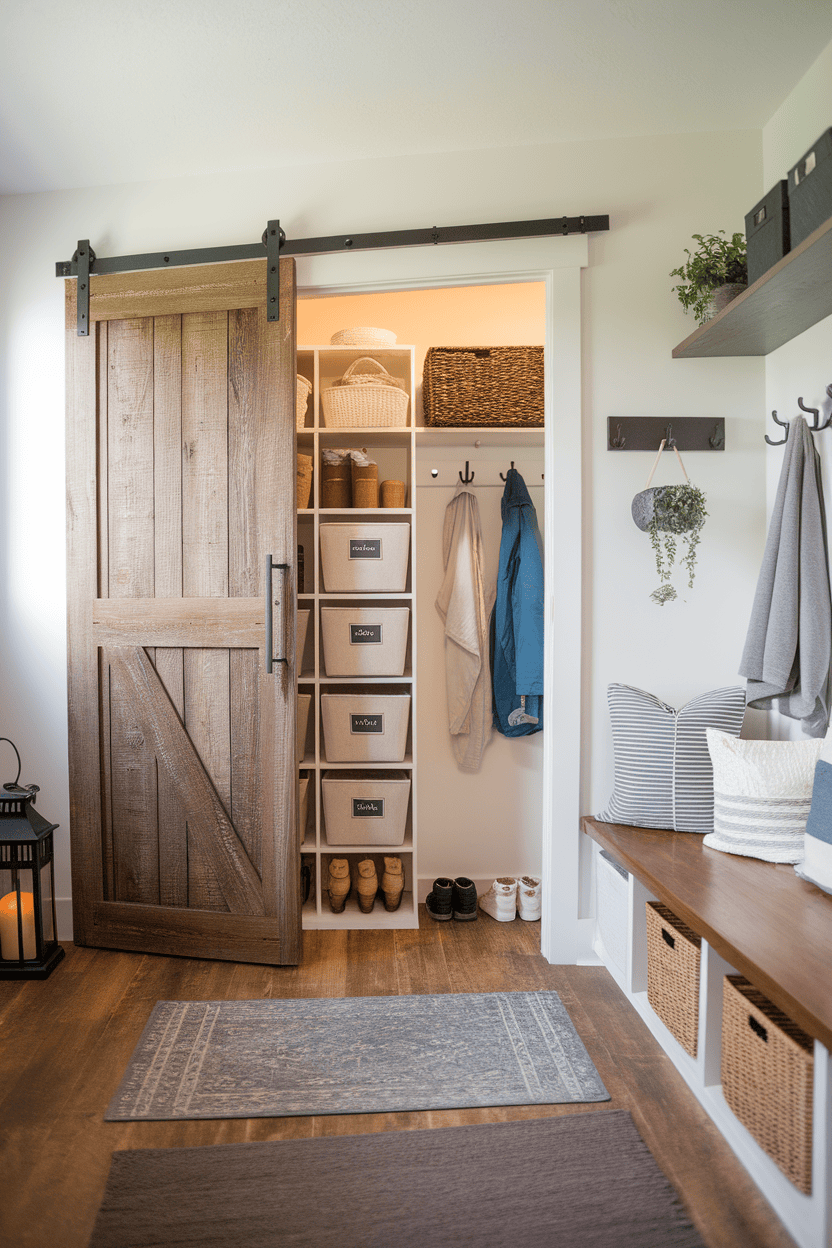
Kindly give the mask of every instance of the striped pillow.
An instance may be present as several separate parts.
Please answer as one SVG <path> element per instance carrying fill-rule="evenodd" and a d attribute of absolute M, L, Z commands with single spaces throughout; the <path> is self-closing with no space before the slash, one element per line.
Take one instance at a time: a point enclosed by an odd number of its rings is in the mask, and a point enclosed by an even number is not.
<path fill-rule="evenodd" d="M 823 742 L 821 738 L 790 741 L 738 740 L 710 728 L 706 734 L 714 771 L 715 814 L 713 831 L 703 842 L 705 846 L 725 852 L 780 863 L 798 863 L 804 856 L 804 834 L 811 804 L 813 776 Z"/>
<path fill-rule="evenodd" d="M 737 738 L 741 730 L 745 709 L 745 689 L 741 686 L 717 689 L 697 697 L 678 710 L 643 691 L 625 685 L 610 684 L 608 694 L 615 758 L 614 790 L 606 809 L 598 818 L 603 821 L 643 827 L 698 833 L 712 832 L 714 807 L 712 769 L 705 733 L 708 727 L 717 727 Z"/>

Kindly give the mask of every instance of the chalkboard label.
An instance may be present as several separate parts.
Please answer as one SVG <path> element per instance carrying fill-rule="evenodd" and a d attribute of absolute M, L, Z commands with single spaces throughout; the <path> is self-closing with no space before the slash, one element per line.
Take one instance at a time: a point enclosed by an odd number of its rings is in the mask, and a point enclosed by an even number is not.
<path fill-rule="evenodd" d="M 382 644 L 382 626 L 380 622 L 377 624 L 349 624 L 350 640 L 350 644 Z"/>
<path fill-rule="evenodd" d="M 380 735 L 384 733 L 384 714 L 350 714 L 350 730 L 352 734 L 378 734 Z"/>
<path fill-rule="evenodd" d="M 349 539 L 349 559 L 371 559 L 382 560 L 381 539 L 377 539 Z"/>
<path fill-rule="evenodd" d="M 352 798 L 352 809 L 354 818 L 384 817 L 384 799 Z"/>

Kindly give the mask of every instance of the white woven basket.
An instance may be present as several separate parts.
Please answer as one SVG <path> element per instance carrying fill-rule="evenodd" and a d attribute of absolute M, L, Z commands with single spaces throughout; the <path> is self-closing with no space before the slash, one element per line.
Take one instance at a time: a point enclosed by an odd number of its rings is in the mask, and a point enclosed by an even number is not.
<path fill-rule="evenodd" d="M 396 344 L 397 335 L 391 331 L 373 327 L 352 327 L 337 332 L 331 336 L 331 345 L 356 346 L 392 346 Z"/>
<path fill-rule="evenodd" d="M 353 362 L 345 372 L 340 384 L 324 389 L 321 396 L 324 427 L 400 427 L 406 425 L 409 399 L 400 381 L 390 376 L 381 364 L 369 357 L 364 357 Z"/>
<path fill-rule="evenodd" d="M 306 413 L 309 396 L 312 390 L 312 383 L 302 376 L 298 374 L 296 378 L 296 429 L 301 430 L 305 428 Z"/>

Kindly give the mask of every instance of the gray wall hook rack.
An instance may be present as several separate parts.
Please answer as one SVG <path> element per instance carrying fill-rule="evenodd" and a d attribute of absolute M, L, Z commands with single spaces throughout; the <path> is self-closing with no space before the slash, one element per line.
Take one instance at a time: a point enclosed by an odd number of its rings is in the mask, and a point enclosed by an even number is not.
<path fill-rule="evenodd" d="M 655 453 L 661 442 L 665 439 L 665 450 L 694 451 L 723 451 L 725 447 L 725 418 L 701 417 L 675 417 L 671 419 L 660 417 L 607 417 L 607 449 L 613 451 L 649 451 Z"/>

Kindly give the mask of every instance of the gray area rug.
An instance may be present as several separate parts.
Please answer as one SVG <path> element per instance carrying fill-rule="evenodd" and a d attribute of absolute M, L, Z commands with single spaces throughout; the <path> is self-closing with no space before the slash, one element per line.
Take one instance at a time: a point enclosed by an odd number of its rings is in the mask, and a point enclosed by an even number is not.
<path fill-rule="evenodd" d="M 106 1114 L 106 1120 L 153 1120 L 370 1113 L 499 1105 L 602 1101 L 610 1098 L 557 993 L 543 992 L 157 1003 Z"/>
<path fill-rule="evenodd" d="M 356 1248 L 459 1248 L 463 1244 L 497 1248 L 705 1248 L 626 1111 L 603 1111 L 506 1123 L 262 1143 L 116 1152 L 89 1248 L 213 1248 Z"/>

